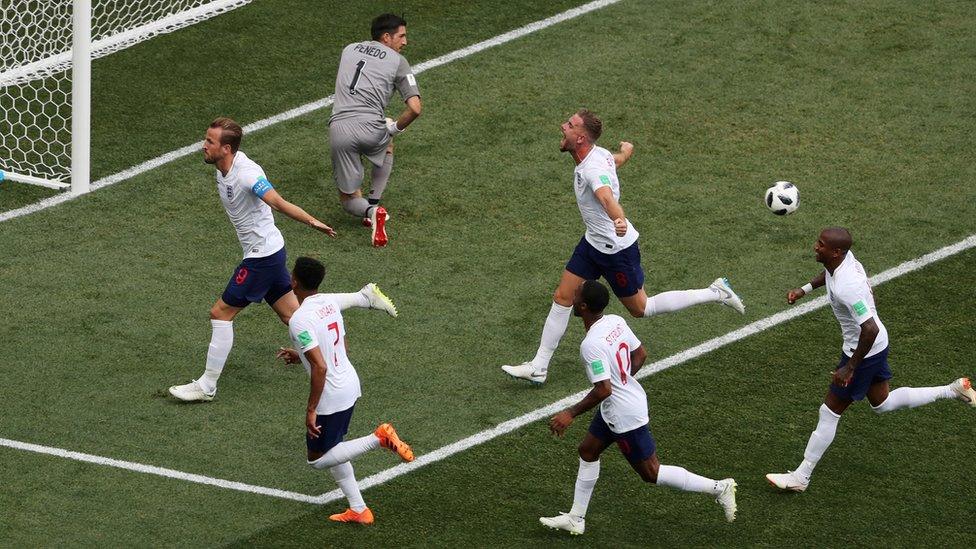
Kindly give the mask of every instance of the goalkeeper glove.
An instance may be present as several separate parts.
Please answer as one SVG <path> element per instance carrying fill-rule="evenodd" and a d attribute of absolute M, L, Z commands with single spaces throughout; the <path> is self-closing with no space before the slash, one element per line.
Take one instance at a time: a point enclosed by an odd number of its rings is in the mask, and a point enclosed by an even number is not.
<path fill-rule="evenodd" d="M 392 136 L 396 135 L 404 131 L 397 126 L 396 121 L 390 118 L 386 118 L 385 122 L 388 133 Z"/>

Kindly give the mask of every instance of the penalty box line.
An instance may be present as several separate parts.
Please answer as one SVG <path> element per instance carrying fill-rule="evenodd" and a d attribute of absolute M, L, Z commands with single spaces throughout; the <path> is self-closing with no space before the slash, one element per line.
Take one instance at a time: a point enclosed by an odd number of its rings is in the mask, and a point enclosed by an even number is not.
<path fill-rule="evenodd" d="M 221 479 L 154 466 L 77 452 L 41 445 L 0 438 L 0 446 L 149 474 L 228 489 L 313 504 L 324 504 L 336 501 L 344 497 L 339 489 L 315 496 Z M 416 461 L 401 464 L 359 480 L 360 488 L 364 490 L 382 484 L 427 465 L 437 462 L 552 415 L 582 399 L 589 390 L 584 390 L 543 407 L 417 457 Z M 803 304 L 792 307 L 653 363 L 642 369 L 635 377 L 641 379 L 697 358 L 730 344 L 821 308 L 828 303 L 826 296 L 822 295 Z M 875 286 L 920 269 L 940 260 L 976 247 L 976 233 L 958 242 L 886 270 L 870 278 L 870 283 Z"/>
<path fill-rule="evenodd" d="M 617 3 L 622 0 L 596 0 L 550 17 L 526 25 L 513 30 L 421 63 L 413 67 L 413 73 L 419 74 L 433 68 L 459 60 L 493 47 L 498 46 L 557 24 Z M 91 191 L 95 191 L 132 178 L 171 162 L 201 150 L 200 143 L 194 143 L 169 152 L 152 159 L 91 183 Z M 303 105 L 276 115 L 244 126 L 246 135 L 333 105 L 334 94 L 325 98 Z M 0 222 L 32 214 L 83 196 L 66 192 L 42 200 L 24 207 L 0 213 Z"/>

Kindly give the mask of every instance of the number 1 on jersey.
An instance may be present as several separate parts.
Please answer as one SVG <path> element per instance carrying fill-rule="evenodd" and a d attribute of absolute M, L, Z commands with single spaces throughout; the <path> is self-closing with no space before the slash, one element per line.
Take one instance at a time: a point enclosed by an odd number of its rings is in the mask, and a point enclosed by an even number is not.
<path fill-rule="evenodd" d="M 350 94 L 354 95 L 357 93 L 356 88 L 362 72 L 367 60 L 363 59 L 358 62 L 356 66 L 356 71 L 354 75 L 350 84 L 349 89 Z"/>

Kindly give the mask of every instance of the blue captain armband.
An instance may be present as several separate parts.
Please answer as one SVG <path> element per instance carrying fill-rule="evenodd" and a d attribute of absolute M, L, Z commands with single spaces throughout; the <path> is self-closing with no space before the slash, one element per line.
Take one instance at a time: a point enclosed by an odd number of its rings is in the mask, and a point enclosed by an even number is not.
<path fill-rule="evenodd" d="M 252 191 L 257 197 L 262 198 L 269 190 L 273 190 L 273 186 L 267 178 L 262 176 L 257 180 L 251 188 Z"/>

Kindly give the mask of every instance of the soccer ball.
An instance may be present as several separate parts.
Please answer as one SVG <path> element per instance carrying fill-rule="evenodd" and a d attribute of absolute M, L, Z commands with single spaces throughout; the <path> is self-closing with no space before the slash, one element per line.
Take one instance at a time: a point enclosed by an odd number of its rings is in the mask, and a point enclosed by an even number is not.
<path fill-rule="evenodd" d="M 799 205 L 799 191 L 795 185 L 786 181 L 778 181 L 766 191 L 765 198 L 765 202 L 768 208 L 776 215 L 783 215 L 790 214 L 796 211 Z"/>

